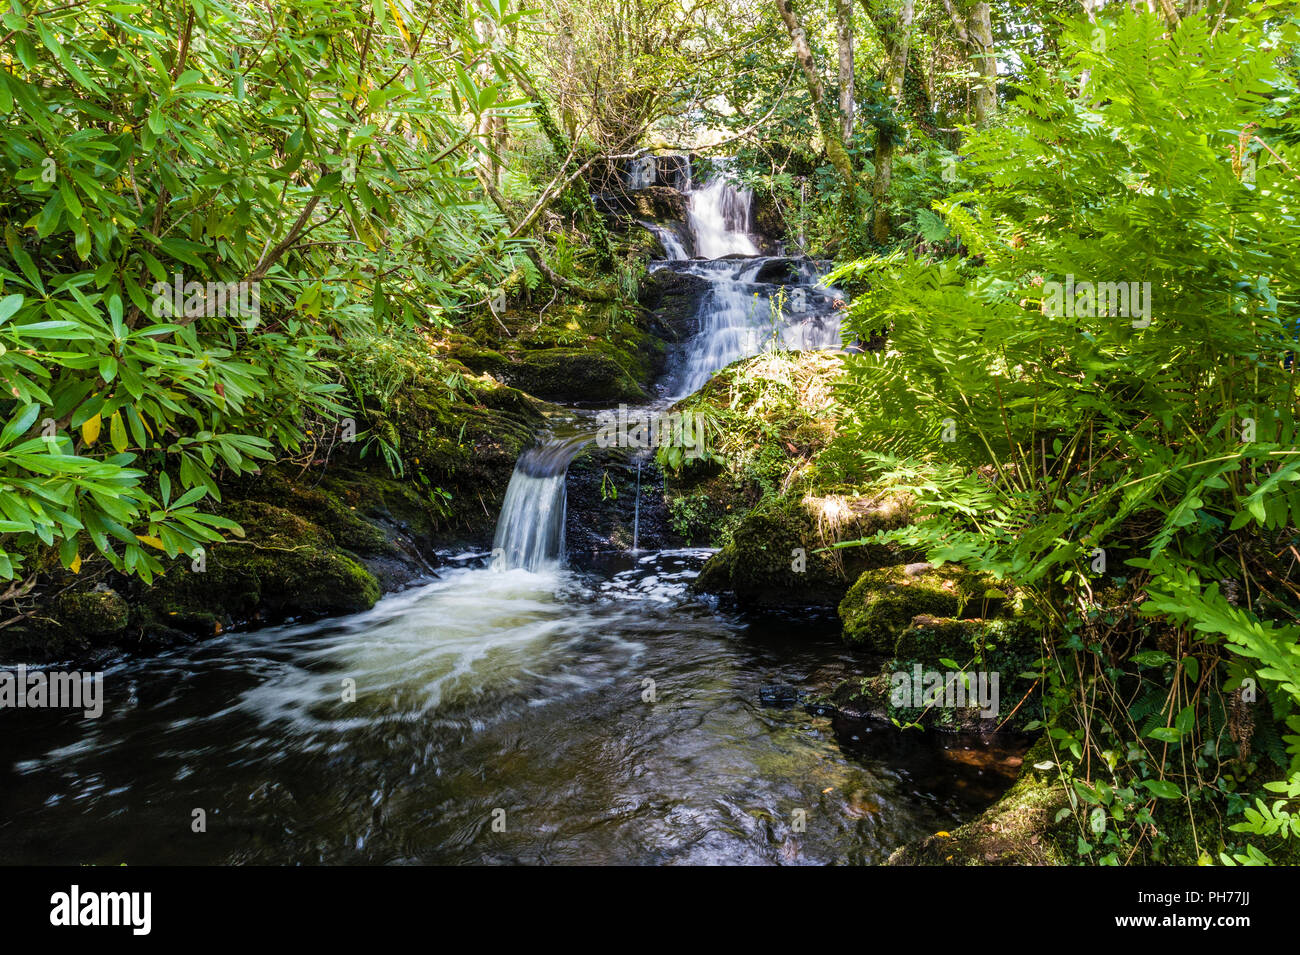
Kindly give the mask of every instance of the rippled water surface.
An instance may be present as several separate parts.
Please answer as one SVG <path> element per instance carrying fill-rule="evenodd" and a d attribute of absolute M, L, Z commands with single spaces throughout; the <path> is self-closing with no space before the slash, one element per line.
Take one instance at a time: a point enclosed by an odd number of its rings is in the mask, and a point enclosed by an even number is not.
<path fill-rule="evenodd" d="M 685 551 L 653 554 L 596 572 L 490 570 L 470 557 L 443 570 L 438 580 L 381 601 L 369 614 L 233 635 L 148 659 L 126 659 L 106 667 L 106 711 L 98 721 L 58 711 L 0 712 L 0 861 L 10 863 L 876 863 L 902 842 L 960 824 L 1007 786 L 1017 755 L 900 737 L 895 731 L 760 704 L 759 686 L 782 681 L 814 694 L 866 669 L 827 625 L 797 616 L 749 621 L 719 612 L 686 590 L 705 554 Z M 194 809 L 207 812 L 207 832 L 191 832 Z"/>

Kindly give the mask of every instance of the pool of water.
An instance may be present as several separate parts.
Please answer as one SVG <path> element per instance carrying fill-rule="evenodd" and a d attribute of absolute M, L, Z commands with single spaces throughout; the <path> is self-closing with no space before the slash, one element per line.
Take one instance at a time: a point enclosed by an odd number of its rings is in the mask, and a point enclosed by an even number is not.
<path fill-rule="evenodd" d="M 759 702 L 760 686 L 782 682 L 816 694 L 870 668 L 839 642 L 834 622 L 799 615 L 745 619 L 687 591 L 707 552 L 673 551 L 627 557 L 595 570 L 493 571 L 482 555 L 460 555 L 425 584 L 386 598 L 366 614 L 222 637 L 146 659 L 123 658 L 105 666 L 103 716 L 95 721 L 67 711 L 0 711 L 0 863 L 128 864 L 507 863 L 875 863 L 903 842 L 960 824 L 997 797 L 1013 777 L 1020 753 L 953 738 L 937 739 Z M 198 809 L 207 831 L 194 832 Z"/>

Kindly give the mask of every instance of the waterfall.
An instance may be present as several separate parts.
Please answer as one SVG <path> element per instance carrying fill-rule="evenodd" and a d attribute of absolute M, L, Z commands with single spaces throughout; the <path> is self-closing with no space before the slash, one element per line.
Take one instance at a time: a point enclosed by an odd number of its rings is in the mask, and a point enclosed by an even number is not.
<path fill-rule="evenodd" d="M 546 441 L 525 451 L 516 462 L 498 520 L 493 544 L 494 566 L 504 570 L 519 569 L 535 572 L 563 563 L 565 556 L 565 524 L 567 508 L 566 482 L 568 465 L 590 438 L 582 436 Z"/>
<path fill-rule="evenodd" d="M 717 258 L 731 254 L 758 255 L 758 250 L 750 236 L 752 219 L 752 192 L 737 188 L 729 178 L 726 165 L 720 164 L 701 188 L 693 190 L 690 195 L 689 223 L 693 234 L 698 255 L 704 258 Z"/>
<path fill-rule="evenodd" d="M 714 373 L 737 359 L 757 354 L 762 350 L 764 335 L 771 337 L 770 305 L 751 284 L 743 280 L 744 273 L 754 271 L 754 262 L 744 260 L 726 263 L 726 267 L 710 269 L 708 273 L 712 280 L 709 290 L 701 301 L 698 313 L 699 331 L 689 344 L 679 392 L 684 395 L 692 393 L 702 387 Z"/>
<path fill-rule="evenodd" d="M 678 261 L 688 259 L 690 256 L 688 251 L 677 234 L 667 227 L 648 222 L 641 221 L 638 223 L 648 230 L 659 239 L 665 250 L 668 261 Z"/>

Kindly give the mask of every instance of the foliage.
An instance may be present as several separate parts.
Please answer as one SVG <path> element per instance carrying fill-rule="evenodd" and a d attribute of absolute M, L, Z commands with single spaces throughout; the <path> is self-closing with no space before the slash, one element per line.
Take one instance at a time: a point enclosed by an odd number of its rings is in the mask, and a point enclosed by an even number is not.
<path fill-rule="evenodd" d="M 1064 774 L 1077 774 L 1080 852 L 1113 862 L 1160 850 L 1161 799 L 1195 803 L 1222 797 L 1250 774 L 1251 725 L 1238 687 L 1262 686 L 1271 719 L 1283 720 L 1300 704 L 1300 596 L 1285 570 L 1300 536 L 1300 464 L 1295 447 L 1297 294 L 1300 290 L 1297 153 L 1293 145 L 1295 74 L 1274 51 L 1297 42 L 1296 24 L 1259 17 L 1221 26 L 1196 16 L 1170 32 L 1156 17 L 1124 13 L 1097 37 L 1087 23 L 1063 32 L 1061 61 L 1030 65 L 1006 124 L 967 140 L 971 189 L 934 204 L 965 253 L 953 259 L 900 250 L 850 265 L 831 278 L 871 286 L 853 302 L 850 326 L 863 338 L 888 325 L 887 351 L 852 359 L 843 395 L 845 435 L 832 450 L 842 469 L 862 467 L 911 489 L 931 518 L 893 536 L 927 548 L 933 560 L 961 561 L 1027 588 L 1062 637 L 1042 668 L 1047 715 Z M 1138 283 L 1128 306 L 1080 296 L 1068 312 L 1058 306 L 1073 283 Z"/>
<path fill-rule="evenodd" d="M 476 38 L 470 18 L 493 17 L 507 25 L 520 16 L 489 7 L 458 14 L 440 3 L 398 5 L 297 0 L 273 5 L 211 0 L 164 5 L 98 0 L 76 4 L 12 2 L 3 17 L 5 49 L 0 81 L 0 218 L 6 223 L 0 258 L 0 416 L 8 422 L 0 440 L 0 579 L 24 572 L 22 557 L 36 544 L 57 545 L 65 567 L 78 568 L 87 543 L 123 571 L 149 577 L 161 567 L 151 550 L 174 557 L 234 526 L 194 509 L 207 496 L 217 497 L 220 473 L 237 475 L 302 446 L 309 418 L 337 420 L 345 411 L 332 357 L 349 339 L 368 340 L 395 326 L 441 321 L 466 293 L 443 274 L 496 240 L 500 216 L 469 188 L 464 148 L 481 115 L 512 112 L 496 70 L 505 54 Z M 239 283 L 253 309 L 224 307 L 208 283 Z"/>

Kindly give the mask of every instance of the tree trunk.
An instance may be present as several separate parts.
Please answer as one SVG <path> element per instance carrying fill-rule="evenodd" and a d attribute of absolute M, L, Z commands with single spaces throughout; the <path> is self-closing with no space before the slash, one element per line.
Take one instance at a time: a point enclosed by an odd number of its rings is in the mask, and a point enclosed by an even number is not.
<path fill-rule="evenodd" d="M 968 17 L 969 33 L 972 44 L 975 67 L 980 76 L 976 90 L 974 103 L 976 123 L 981 125 L 986 123 L 996 114 L 997 64 L 993 43 L 989 3 L 981 0 L 972 6 Z"/>
<path fill-rule="evenodd" d="M 856 206 L 856 177 L 838 127 L 828 121 L 825 105 L 825 92 L 803 28 L 790 5 L 790 0 L 775 0 L 777 8 L 791 38 L 797 60 L 803 72 L 812 101 L 816 121 L 830 161 L 844 182 L 849 202 Z"/>
<path fill-rule="evenodd" d="M 846 144 L 851 141 L 855 124 L 853 40 L 852 7 L 851 0 L 836 0 L 838 56 L 839 104 L 842 138 Z"/>
<path fill-rule="evenodd" d="M 909 54 L 914 11 L 914 0 L 901 0 L 897 9 L 890 9 L 880 0 L 863 0 L 864 8 L 879 31 L 887 55 L 886 72 L 886 85 L 894 110 L 899 110 L 902 102 L 903 86 Z M 891 229 L 891 219 L 889 211 L 889 193 L 892 180 L 892 163 L 895 150 L 893 130 L 877 129 L 875 156 L 875 174 L 873 182 L 873 237 L 879 244 L 887 240 Z"/>
<path fill-rule="evenodd" d="M 972 68 L 980 77 L 974 88 L 973 104 L 976 124 L 983 125 L 996 113 L 996 91 L 997 69 L 992 36 L 989 4 L 983 2 L 975 3 L 967 10 L 959 10 L 953 0 L 941 0 Z"/>

